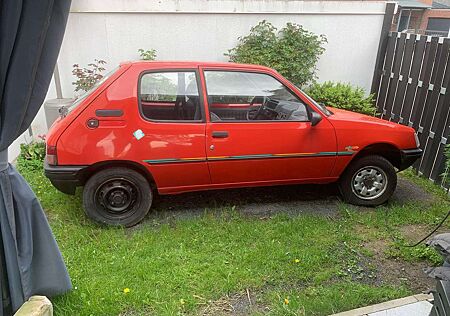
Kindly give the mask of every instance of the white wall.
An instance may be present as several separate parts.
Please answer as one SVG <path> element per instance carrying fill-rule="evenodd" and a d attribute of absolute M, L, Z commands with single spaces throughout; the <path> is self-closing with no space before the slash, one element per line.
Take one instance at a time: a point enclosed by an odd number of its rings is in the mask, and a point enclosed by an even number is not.
<path fill-rule="evenodd" d="M 246 35 L 252 27 L 264 18 L 280 28 L 288 22 L 294 22 L 317 34 L 325 34 L 328 40 L 325 53 L 321 56 L 318 66 L 319 81 L 331 80 L 349 82 L 369 90 L 372 78 L 386 3 L 382 1 L 309 1 L 287 0 L 117 0 L 73 0 L 66 31 L 58 62 L 64 97 L 73 97 L 73 79 L 71 72 L 73 64 L 85 65 L 95 58 L 107 60 L 107 69 L 115 67 L 121 61 L 139 59 L 137 49 L 156 49 L 158 60 L 181 60 L 226 61 L 225 52 L 236 45 L 238 36 Z M 33 126 L 46 126 L 42 115 L 35 120 Z"/>
<path fill-rule="evenodd" d="M 26 131 L 11 144 L 8 149 L 8 157 L 10 162 L 12 162 L 16 159 L 20 152 L 20 143 L 30 143 L 34 139 L 38 139 L 38 135 L 45 135 L 47 132 L 47 128 L 44 111 L 44 107 L 41 107 L 38 113 L 33 121 L 31 125 L 31 135 L 28 130 Z M 48 90 L 46 97 L 48 99 L 56 98 L 56 91 L 53 79 Z"/>

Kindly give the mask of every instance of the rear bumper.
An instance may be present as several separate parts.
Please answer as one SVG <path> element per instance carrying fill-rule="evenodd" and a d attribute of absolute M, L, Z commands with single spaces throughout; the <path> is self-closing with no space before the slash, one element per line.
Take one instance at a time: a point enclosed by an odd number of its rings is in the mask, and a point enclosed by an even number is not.
<path fill-rule="evenodd" d="M 405 169 L 411 166 L 415 161 L 421 157 L 423 152 L 422 149 L 418 148 L 414 148 L 414 149 L 401 150 L 401 161 L 399 169 L 400 171 Z"/>
<path fill-rule="evenodd" d="M 82 185 L 82 170 L 88 166 L 50 166 L 46 161 L 44 164 L 44 171 L 45 175 L 58 190 L 64 193 L 73 195 L 75 193 L 76 187 Z"/>

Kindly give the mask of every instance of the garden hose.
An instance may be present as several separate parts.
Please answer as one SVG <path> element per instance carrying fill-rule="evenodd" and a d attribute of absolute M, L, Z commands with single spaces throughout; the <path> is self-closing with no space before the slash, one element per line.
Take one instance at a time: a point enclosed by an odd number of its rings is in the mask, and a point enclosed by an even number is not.
<path fill-rule="evenodd" d="M 423 238 L 414 244 L 410 245 L 405 245 L 402 247 L 415 247 L 422 243 L 423 242 L 427 239 L 439 229 L 444 223 L 450 215 L 450 211 L 448 211 L 448 212 L 446 215 L 436 227 L 428 234 Z"/>
<path fill-rule="evenodd" d="M 429 233 L 424 237 L 417 242 L 413 244 L 407 245 L 401 245 L 401 247 L 410 248 L 416 247 L 427 239 L 433 234 L 443 225 L 450 215 L 450 209 L 445 216 L 437 226 Z M 385 224 L 387 228 L 388 226 L 388 210 L 386 207 L 385 212 Z M 391 235 L 392 239 L 396 240 L 395 239 L 395 236 Z"/>

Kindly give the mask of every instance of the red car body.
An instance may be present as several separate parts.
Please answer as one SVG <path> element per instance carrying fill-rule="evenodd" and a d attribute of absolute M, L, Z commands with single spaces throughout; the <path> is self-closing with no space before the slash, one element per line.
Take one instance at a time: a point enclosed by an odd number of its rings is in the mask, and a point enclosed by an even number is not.
<path fill-rule="evenodd" d="M 98 87 L 67 115 L 54 123 L 47 136 L 47 153 L 46 174 L 57 188 L 66 193 L 74 193 L 76 186 L 82 185 L 98 170 L 115 166 L 129 167 L 142 173 L 160 194 L 170 194 L 209 189 L 303 183 L 327 183 L 337 181 L 352 160 L 363 154 L 376 153 L 386 158 L 398 169 L 403 169 L 411 165 L 421 154 L 413 129 L 373 117 L 331 108 L 333 114 L 328 116 L 305 94 L 275 71 L 262 66 L 225 63 L 179 62 L 141 62 L 123 63 L 116 72 Z M 204 70 L 239 71 L 267 74 L 279 81 L 321 118 L 320 123 L 313 127 L 311 122 L 284 121 L 234 122 L 212 121 L 209 111 L 215 107 L 244 108 L 249 104 L 208 104 Z M 203 116 L 202 122 L 166 121 L 162 122 L 146 120 L 141 114 L 139 107 L 139 80 L 144 72 L 176 70 L 191 71 L 197 73 Z M 140 129 L 143 138 L 137 137 L 133 134 Z"/>

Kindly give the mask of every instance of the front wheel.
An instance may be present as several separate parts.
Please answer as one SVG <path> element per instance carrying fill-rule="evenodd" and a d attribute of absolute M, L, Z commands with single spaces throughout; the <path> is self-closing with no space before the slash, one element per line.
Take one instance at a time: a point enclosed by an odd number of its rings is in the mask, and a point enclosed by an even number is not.
<path fill-rule="evenodd" d="M 130 227 L 140 222 L 148 212 L 152 203 L 152 193 L 151 188 L 147 180 L 139 173 L 133 170 L 125 168 L 110 168 L 98 172 L 91 176 L 84 187 L 83 196 L 83 202 L 85 211 L 88 217 L 99 223 L 110 225 L 116 225 Z"/>
<path fill-rule="evenodd" d="M 375 155 L 362 157 L 351 163 L 342 176 L 339 183 L 339 187 L 345 201 L 354 205 L 367 206 L 375 206 L 383 204 L 392 196 L 397 184 L 397 176 L 394 167 L 388 160 L 383 157 Z"/>

